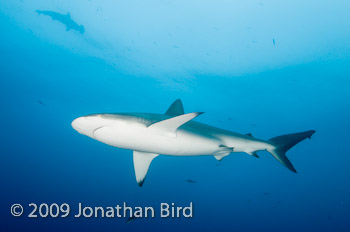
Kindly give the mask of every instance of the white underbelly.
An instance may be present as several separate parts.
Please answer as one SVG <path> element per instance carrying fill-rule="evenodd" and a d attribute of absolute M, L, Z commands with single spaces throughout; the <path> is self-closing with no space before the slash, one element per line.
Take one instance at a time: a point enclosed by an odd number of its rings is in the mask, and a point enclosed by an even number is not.
<path fill-rule="evenodd" d="M 216 139 L 195 134 L 182 130 L 178 130 L 176 134 L 172 133 L 167 134 L 161 133 L 156 133 L 148 128 L 138 125 L 128 125 L 128 127 L 124 129 L 119 127 L 107 126 L 99 129 L 94 132 L 94 138 L 99 141 L 115 147 L 146 152 L 168 155 L 182 156 L 211 155 L 218 151 L 220 143 L 220 141 Z"/>

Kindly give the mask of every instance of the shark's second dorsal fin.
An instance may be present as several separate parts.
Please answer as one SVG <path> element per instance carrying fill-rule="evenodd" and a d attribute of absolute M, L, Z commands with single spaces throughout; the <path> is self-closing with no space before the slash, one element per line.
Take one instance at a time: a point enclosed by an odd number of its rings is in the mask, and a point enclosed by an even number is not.
<path fill-rule="evenodd" d="M 165 114 L 171 116 L 178 116 L 184 114 L 184 110 L 182 102 L 180 99 L 178 99 L 174 101 Z"/>
<path fill-rule="evenodd" d="M 71 17 L 70 12 L 67 12 L 67 15 L 70 19 Z"/>
<path fill-rule="evenodd" d="M 176 136 L 176 131 L 180 126 L 184 124 L 203 113 L 204 112 L 193 112 L 195 113 L 190 113 L 181 115 L 164 120 L 154 123 L 149 126 L 150 129 L 154 129 L 160 132 L 164 132 L 167 134 L 168 134 Z"/>
<path fill-rule="evenodd" d="M 144 181 L 148 171 L 150 165 L 153 159 L 158 156 L 158 154 L 150 153 L 145 152 L 133 151 L 133 156 L 134 168 L 135 172 L 136 180 L 139 186 L 142 187 Z"/>

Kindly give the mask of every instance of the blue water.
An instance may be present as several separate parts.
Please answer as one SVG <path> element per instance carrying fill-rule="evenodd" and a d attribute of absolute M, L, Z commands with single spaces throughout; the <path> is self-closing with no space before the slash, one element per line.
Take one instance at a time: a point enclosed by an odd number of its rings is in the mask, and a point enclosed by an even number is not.
<path fill-rule="evenodd" d="M 350 199 L 349 143 L 350 117 L 350 21 L 346 13 L 350 6 L 347 1 L 315 3 L 262 1 L 242 2 L 219 1 L 214 4 L 206 1 L 193 3 L 162 1 L 122 3 L 83 1 L 68 3 L 57 1 L 2 1 L 0 9 L 0 46 L 1 158 L 0 165 L 1 187 L 1 231 L 198 231 L 349 231 Z M 279 135 L 314 129 L 318 132 L 310 140 L 306 140 L 292 148 L 287 154 L 299 173 L 294 174 L 281 165 L 267 152 L 260 152 L 260 160 L 243 153 L 234 153 L 219 162 L 212 157 L 182 157 L 160 156 L 154 160 L 142 189 L 136 184 L 131 151 L 110 147 L 77 133 L 70 124 L 73 119 L 90 113 L 117 112 L 145 112 L 164 113 L 172 102 L 178 98 L 182 99 L 186 112 L 206 112 L 195 120 L 240 133 L 252 133 L 255 137 L 266 139 Z M 154 206 L 157 211 L 161 202 L 185 206 L 193 202 L 193 218 L 165 219 L 159 217 L 135 220 L 128 224 L 125 218 L 52 218 L 28 218 L 31 203 L 67 203 L 76 211 L 79 201 L 88 206 L 113 206 L 124 202 L 132 206 Z M 74 19 L 85 26 L 85 33 L 66 31 L 63 24 L 35 13 L 36 9 L 65 13 L 69 11 Z M 24 214 L 20 217 L 11 216 L 10 209 L 15 202 L 24 205 Z M 235 17 L 244 21 L 231 21 Z M 189 178 L 197 183 L 188 183 Z"/>

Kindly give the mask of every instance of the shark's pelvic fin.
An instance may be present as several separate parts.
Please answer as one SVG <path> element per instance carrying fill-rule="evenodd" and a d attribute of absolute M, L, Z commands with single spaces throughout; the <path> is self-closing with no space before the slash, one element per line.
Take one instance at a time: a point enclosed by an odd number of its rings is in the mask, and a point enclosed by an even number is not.
<path fill-rule="evenodd" d="M 220 145 L 219 148 L 220 146 L 220 150 L 214 154 L 214 157 L 219 161 L 221 161 L 224 157 L 228 156 L 232 151 L 233 153 L 234 148 L 232 147 L 228 147 L 224 145 Z"/>
<path fill-rule="evenodd" d="M 160 154 L 149 153 L 145 152 L 133 151 L 133 156 L 134 168 L 135 172 L 136 180 L 139 186 L 142 187 L 144 181 L 148 171 L 150 165 L 153 159 L 159 155 Z"/>
<path fill-rule="evenodd" d="M 311 130 L 299 133 L 289 134 L 275 137 L 269 140 L 268 141 L 275 146 L 273 149 L 268 150 L 279 162 L 285 166 L 290 170 L 296 173 L 296 170 L 285 154 L 288 150 L 298 143 L 307 138 L 311 138 L 311 136 L 317 131 Z"/>
<path fill-rule="evenodd" d="M 162 132 L 166 132 L 166 133 L 175 135 L 176 137 L 176 130 L 182 125 L 196 117 L 203 113 L 204 112 L 193 112 L 195 113 L 191 113 L 185 114 L 167 119 L 150 125 L 149 128 L 152 129 L 158 130 Z"/>
<path fill-rule="evenodd" d="M 178 116 L 184 114 L 184 110 L 182 102 L 180 99 L 178 99 L 174 101 L 165 114 L 171 116 Z"/>
<path fill-rule="evenodd" d="M 225 157 L 227 156 L 232 152 L 228 151 L 220 151 L 222 152 L 215 153 L 214 156 L 218 161 L 220 161 Z"/>

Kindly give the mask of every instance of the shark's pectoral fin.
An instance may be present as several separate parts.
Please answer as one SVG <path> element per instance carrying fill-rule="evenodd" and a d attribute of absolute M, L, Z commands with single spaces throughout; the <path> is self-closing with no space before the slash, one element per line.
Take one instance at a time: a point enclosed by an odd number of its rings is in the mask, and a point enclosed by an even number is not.
<path fill-rule="evenodd" d="M 136 180 L 139 186 L 142 187 L 144 181 L 148 171 L 150 165 L 153 159 L 159 155 L 160 154 L 149 153 L 145 152 L 133 151 L 133 156 L 134 168 L 135 172 Z"/>
<path fill-rule="evenodd" d="M 165 114 L 171 116 L 178 116 L 184 114 L 183 104 L 182 103 L 180 99 L 178 99 L 174 101 Z"/>
<path fill-rule="evenodd" d="M 156 130 L 160 132 L 164 132 L 169 135 L 173 135 L 176 136 L 176 130 L 182 125 L 186 123 L 196 117 L 203 113 L 201 112 L 194 112 L 196 113 L 191 113 L 185 114 L 171 118 L 152 124 L 149 127 L 149 129 Z"/>

